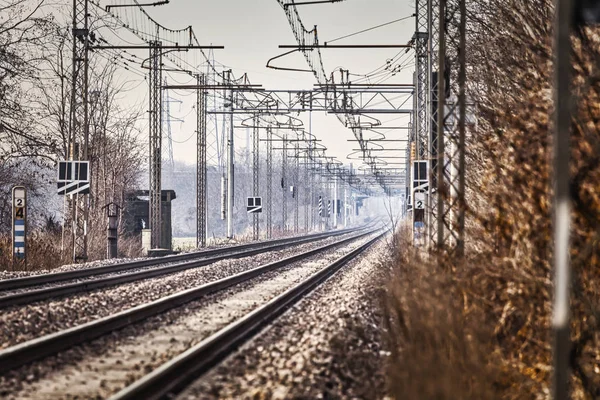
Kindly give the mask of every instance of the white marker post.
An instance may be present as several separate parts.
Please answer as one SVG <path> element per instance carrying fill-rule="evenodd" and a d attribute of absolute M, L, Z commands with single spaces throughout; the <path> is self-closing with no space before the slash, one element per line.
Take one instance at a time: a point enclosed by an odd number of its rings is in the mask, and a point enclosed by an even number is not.
<path fill-rule="evenodd" d="M 17 186 L 12 189 L 12 202 L 13 206 L 12 219 L 12 231 L 13 263 L 18 262 L 25 263 L 26 259 L 26 219 L 27 215 L 26 208 L 26 188 L 21 186 Z"/>

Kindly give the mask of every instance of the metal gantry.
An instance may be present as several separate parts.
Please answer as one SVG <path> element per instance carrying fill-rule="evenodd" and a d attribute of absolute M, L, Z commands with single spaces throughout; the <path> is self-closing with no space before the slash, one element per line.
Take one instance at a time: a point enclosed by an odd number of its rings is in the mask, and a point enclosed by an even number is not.
<path fill-rule="evenodd" d="M 70 128 L 69 159 L 84 161 L 88 160 L 89 120 L 88 105 L 89 47 L 89 25 L 88 0 L 73 0 L 73 14 L 72 29 L 73 37 L 72 70 L 72 80 Z M 91 227 L 88 223 L 89 209 L 89 194 L 74 194 L 71 204 L 71 212 L 72 258 L 74 262 L 88 260 L 88 245 L 87 234 Z"/>
<path fill-rule="evenodd" d="M 197 90 L 196 108 L 197 116 L 197 171 L 196 176 L 197 180 L 196 185 L 197 233 L 197 247 L 205 247 L 207 238 L 207 118 L 207 98 L 205 89 L 199 88 Z M 197 77 L 198 86 L 202 86 L 206 84 L 206 75 L 200 73 Z"/>
<path fill-rule="evenodd" d="M 162 132 L 162 52 L 160 40 L 150 42 L 149 99 L 149 181 L 151 248 L 158 248 L 162 247 L 161 233 L 161 184 Z"/>

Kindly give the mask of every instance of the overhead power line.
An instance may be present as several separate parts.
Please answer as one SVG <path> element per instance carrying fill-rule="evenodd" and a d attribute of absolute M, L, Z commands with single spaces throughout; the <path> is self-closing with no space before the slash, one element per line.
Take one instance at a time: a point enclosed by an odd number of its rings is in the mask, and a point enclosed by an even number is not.
<path fill-rule="evenodd" d="M 416 16 L 417 15 L 413 14 L 412 15 L 398 19 L 382 24 L 369 28 L 353 33 L 340 37 L 334 39 L 329 41 L 325 41 L 323 45 L 328 45 L 328 43 L 331 43 L 337 41 L 354 36 L 373 30 L 386 26 L 403 21 Z"/>

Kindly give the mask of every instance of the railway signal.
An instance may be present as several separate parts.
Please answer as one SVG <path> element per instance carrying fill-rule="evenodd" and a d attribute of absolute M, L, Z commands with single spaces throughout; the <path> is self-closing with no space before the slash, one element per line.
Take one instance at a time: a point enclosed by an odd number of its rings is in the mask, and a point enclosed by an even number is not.
<path fill-rule="evenodd" d="M 90 193 L 89 161 L 59 161 L 58 168 L 58 177 L 57 181 L 58 193 L 59 195 L 86 194 Z"/>
<path fill-rule="evenodd" d="M 248 197 L 247 200 L 247 213 L 251 214 L 258 213 L 262 213 L 262 198 L 260 197 Z"/>

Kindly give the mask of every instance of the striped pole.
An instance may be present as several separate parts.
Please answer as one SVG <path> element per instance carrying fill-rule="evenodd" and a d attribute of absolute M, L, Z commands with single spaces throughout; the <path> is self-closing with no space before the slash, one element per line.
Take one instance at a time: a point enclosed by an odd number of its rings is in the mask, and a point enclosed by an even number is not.
<path fill-rule="evenodd" d="M 13 222 L 13 227 L 12 231 L 13 235 L 13 262 L 19 261 L 20 262 L 25 262 L 26 256 L 26 189 L 21 186 L 13 187 L 12 193 L 13 213 L 12 212 Z"/>
<path fill-rule="evenodd" d="M 318 204 L 318 208 L 319 216 L 321 217 L 323 214 L 323 203 L 322 196 L 319 196 Z"/>

